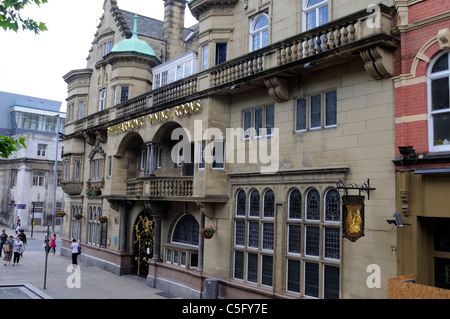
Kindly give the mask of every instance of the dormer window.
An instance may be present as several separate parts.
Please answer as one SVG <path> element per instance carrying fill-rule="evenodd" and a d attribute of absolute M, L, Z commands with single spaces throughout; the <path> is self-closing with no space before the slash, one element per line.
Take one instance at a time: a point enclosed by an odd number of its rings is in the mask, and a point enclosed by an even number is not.
<path fill-rule="evenodd" d="M 113 47 L 113 41 L 109 41 L 104 43 L 100 46 L 101 52 L 102 50 L 102 55 L 104 56 L 111 52 L 111 51 Z"/>

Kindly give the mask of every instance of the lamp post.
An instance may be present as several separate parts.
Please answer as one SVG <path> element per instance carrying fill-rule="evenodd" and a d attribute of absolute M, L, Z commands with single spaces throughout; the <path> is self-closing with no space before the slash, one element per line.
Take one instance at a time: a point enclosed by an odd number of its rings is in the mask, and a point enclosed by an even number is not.
<path fill-rule="evenodd" d="M 52 233 L 55 233 L 55 229 L 56 209 L 56 194 L 57 184 L 56 186 L 57 180 L 57 176 L 58 156 L 59 138 L 60 118 L 60 114 L 56 115 L 57 119 L 56 130 L 56 142 L 55 159 L 54 166 L 53 195 L 52 216 Z"/>

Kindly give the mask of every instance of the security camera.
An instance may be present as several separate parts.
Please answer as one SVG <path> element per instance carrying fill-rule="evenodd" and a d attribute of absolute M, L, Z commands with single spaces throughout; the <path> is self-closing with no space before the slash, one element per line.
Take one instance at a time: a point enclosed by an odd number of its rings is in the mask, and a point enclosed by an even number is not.
<path fill-rule="evenodd" d="M 402 224 L 401 216 L 398 212 L 394 212 L 393 217 L 396 219 L 392 220 L 388 220 L 386 221 L 390 224 L 394 224 L 398 227 L 403 227 L 403 222 Z"/>

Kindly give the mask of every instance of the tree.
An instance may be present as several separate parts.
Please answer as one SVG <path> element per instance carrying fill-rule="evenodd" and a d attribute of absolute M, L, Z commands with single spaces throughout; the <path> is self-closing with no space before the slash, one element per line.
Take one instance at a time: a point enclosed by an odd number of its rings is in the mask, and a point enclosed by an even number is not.
<path fill-rule="evenodd" d="M 25 138 L 20 136 L 19 140 L 15 140 L 14 138 L 5 136 L 0 136 L 0 157 L 3 158 L 7 158 L 13 153 L 11 152 L 17 151 L 23 148 L 26 148 L 25 142 Z"/>
<path fill-rule="evenodd" d="M 27 5 L 34 3 L 40 6 L 40 4 L 47 3 L 48 0 L 0 0 L 0 25 L 5 31 L 9 30 L 13 30 L 17 32 L 21 24 L 22 30 L 30 30 L 35 32 L 35 34 L 39 34 L 42 31 L 48 30 L 44 22 L 37 22 L 30 18 L 23 18 L 21 15 L 21 10 Z"/>

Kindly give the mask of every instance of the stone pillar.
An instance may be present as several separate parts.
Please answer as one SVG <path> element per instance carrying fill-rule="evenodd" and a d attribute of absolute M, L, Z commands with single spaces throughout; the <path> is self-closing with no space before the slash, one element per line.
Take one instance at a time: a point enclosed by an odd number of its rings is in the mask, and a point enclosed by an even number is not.
<path fill-rule="evenodd" d="M 161 261 L 161 216 L 155 216 L 154 240 L 154 243 L 152 260 L 156 260 Z"/>
<path fill-rule="evenodd" d="M 126 201 L 122 201 L 120 205 L 120 219 L 119 240 L 120 238 L 119 245 L 119 251 L 126 251 L 127 249 L 128 224 L 128 218 L 127 214 L 130 203 Z"/>
<path fill-rule="evenodd" d="M 154 176 L 155 160 L 155 145 L 151 143 L 148 143 L 147 145 L 146 160 L 146 174 L 144 175 L 150 176 Z"/>
<path fill-rule="evenodd" d="M 165 4 L 164 15 L 163 34 L 163 38 L 167 41 L 167 51 L 165 55 L 165 62 L 184 53 L 184 22 L 185 14 L 186 0 L 164 0 Z"/>
<path fill-rule="evenodd" d="M 198 266 L 197 271 L 202 272 L 203 272 L 204 251 L 204 240 L 203 236 L 199 234 L 199 238 L 198 257 Z M 204 227 L 205 223 L 205 218 L 204 214 L 200 211 L 200 229 L 202 229 Z"/>

